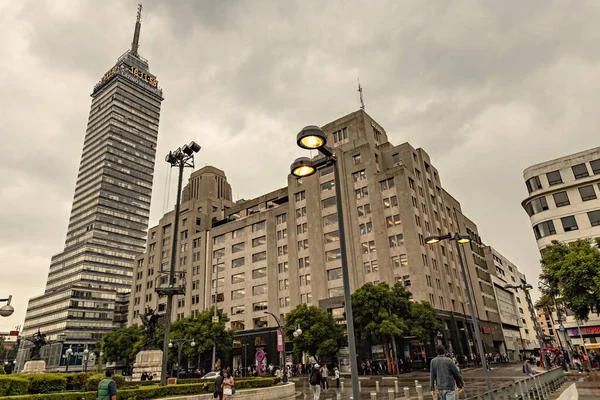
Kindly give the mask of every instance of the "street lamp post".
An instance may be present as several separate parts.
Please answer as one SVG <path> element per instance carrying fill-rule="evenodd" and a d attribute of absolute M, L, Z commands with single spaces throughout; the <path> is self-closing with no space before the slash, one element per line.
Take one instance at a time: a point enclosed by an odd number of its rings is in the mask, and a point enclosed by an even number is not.
<path fill-rule="evenodd" d="M 466 291 L 475 332 L 475 337 L 482 362 L 482 366 L 490 399 L 493 400 L 492 387 L 488 369 L 486 363 L 481 332 L 478 320 L 479 320 L 478 315 L 474 306 L 463 260 L 459 243 L 468 243 L 472 240 L 468 234 L 450 233 L 441 236 L 430 236 L 425 239 L 426 244 L 434 244 L 444 240 L 455 241 L 460 265 Z"/>
<path fill-rule="evenodd" d="M 519 285 L 506 285 L 502 288 L 507 289 L 520 289 L 526 291 L 531 290 L 533 289 L 532 285 L 528 284 L 523 284 Z M 521 342 L 521 361 L 525 361 L 525 356 L 524 341 L 522 335 L 520 324 L 518 326 L 520 340 Z M 522 320 L 521 316 L 519 320 Z"/>
<path fill-rule="evenodd" d="M 166 309 L 164 319 L 163 356 L 161 370 L 161 386 L 166 385 L 167 381 L 168 347 L 171 327 L 171 320 L 173 297 L 176 295 L 185 294 L 185 289 L 183 285 L 176 286 L 175 266 L 178 253 L 177 245 L 179 222 L 180 206 L 182 186 L 183 172 L 186 167 L 194 168 L 194 154 L 198 152 L 201 148 L 198 144 L 192 141 L 189 145 L 185 145 L 172 152 L 166 156 L 166 162 L 173 167 L 178 167 L 178 181 L 174 220 L 172 234 L 172 240 L 171 259 L 167 287 L 157 287 L 155 290 L 160 297 L 167 296 Z M 161 270 L 161 273 L 165 272 Z"/>
<path fill-rule="evenodd" d="M 69 368 L 71 355 L 73 354 L 73 351 L 71 346 L 66 350 L 65 355 L 66 367 L 65 372 L 68 372 Z"/>
<path fill-rule="evenodd" d="M 561 332 L 560 326 L 562 326 L 561 315 L 558 308 L 556 300 L 555 291 L 551 289 L 551 287 L 543 282 L 538 282 L 538 288 L 542 291 L 544 290 L 548 291 L 552 298 L 557 314 L 558 321 L 559 327 L 559 332 Z M 560 333 L 557 333 L 556 336 L 558 338 L 560 347 L 564 350 L 566 348 L 569 359 L 569 365 L 574 369 L 574 363 L 568 341 L 566 333 L 563 331 L 564 338 L 566 343 L 564 347 L 560 337 Z M 561 301 L 562 305 L 565 310 L 565 319 L 566 317 L 566 310 L 564 306 L 564 302 Z M 552 312 L 549 318 L 553 319 Z M 579 325 L 577 321 L 576 322 L 579 330 Z"/>
<path fill-rule="evenodd" d="M 219 319 L 217 314 L 218 292 L 219 269 L 220 267 L 221 254 L 219 253 L 217 256 L 217 260 L 215 282 L 215 293 L 212 323 L 218 323 Z M 212 360 L 211 371 L 215 370 L 216 360 L 216 338 L 214 338 L 212 353 Z"/>
<path fill-rule="evenodd" d="M 304 177 L 312 175 L 319 169 L 324 167 L 333 165 L 334 171 L 334 182 L 336 194 L 336 200 L 338 220 L 338 228 L 340 235 L 340 246 L 345 308 L 347 327 L 353 397 L 353 399 L 358 400 L 360 396 L 358 385 L 358 368 L 354 327 L 351 299 L 349 273 L 347 260 L 346 243 L 344 228 L 342 193 L 341 186 L 340 170 L 337 157 L 332 148 L 327 146 L 327 135 L 317 126 L 306 126 L 297 136 L 297 143 L 299 147 L 309 150 L 317 150 L 324 156 L 322 159 L 314 160 L 304 157 L 296 159 L 291 166 L 291 172 L 294 177 Z"/>
<path fill-rule="evenodd" d="M 270 312 L 266 311 L 264 311 L 264 313 L 272 316 L 275 320 L 278 326 L 277 339 L 277 344 L 278 348 L 280 346 L 279 342 L 279 338 L 281 335 L 282 341 L 281 346 L 282 350 L 279 350 L 280 366 L 283 370 L 284 366 L 284 362 L 285 340 L 285 328 L 282 324 L 279 318 L 274 314 Z"/>
<path fill-rule="evenodd" d="M 83 351 L 83 359 L 82 357 L 83 365 L 83 372 L 87 372 L 87 369 L 89 357 L 89 350 L 87 345 L 86 345 L 84 350 Z"/>
<path fill-rule="evenodd" d="M 189 343 L 192 348 L 195 347 L 196 343 L 195 343 L 194 339 L 172 339 L 168 344 L 168 348 L 173 348 L 175 342 L 176 346 L 177 344 L 178 352 L 178 357 L 177 366 L 178 366 L 177 373 L 177 378 L 181 377 L 180 376 L 181 368 L 181 357 L 183 346 L 187 343 Z"/>
<path fill-rule="evenodd" d="M 0 299 L 0 302 L 7 302 L 7 304 L 1 307 L 0 308 L 0 316 L 3 317 L 7 317 L 11 316 L 14 312 L 14 308 L 15 307 L 11 306 L 12 295 L 11 295 L 7 298 Z"/>

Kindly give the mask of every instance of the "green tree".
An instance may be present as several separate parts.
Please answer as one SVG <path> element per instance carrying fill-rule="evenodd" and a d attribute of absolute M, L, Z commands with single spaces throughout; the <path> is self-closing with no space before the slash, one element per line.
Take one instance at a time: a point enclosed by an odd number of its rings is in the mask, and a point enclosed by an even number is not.
<path fill-rule="evenodd" d="M 212 358 L 212 351 L 213 345 L 216 340 L 217 358 L 223 359 L 227 357 L 232 348 L 234 333 L 232 330 L 226 328 L 226 324 L 230 319 L 219 309 L 216 315 L 220 318 L 218 323 L 212 323 L 213 310 L 206 310 L 194 315 L 178 320 L 173 323 L 170 337 L 173 339 L 194 339 L 195 347 L 189 345 L 185 345 L 182 351 L 182 365 L 185 361 L 188 365 L 198 365 L 200 360 L 207 360 Z M 173 347 L 170 356 L 171 360 L 175 361 L 177 357 L 177 348 Z"/>
<path fill-rule="evenodd" d="M 351 297 L 356 336 L 362 344 L 372 345 L 377 344 L 382 344 L 384 353 L 388 364 L 388 370 L 395 372 L 395 363 L 392 363 L 391 350 L 389 344 L 397 337 L 403 336 L 409 329 L 408 320 L 411 316 L 410 312 L 411 306 L 410 295 L 401 284 L 397 283 L 392 288 L 386 283 L 373 284 L 367 283 L 353 293 Z"/>
<path fill-rule="evenodd" d="M 420 302 L 416 302 L 412 304 L 411 309 L 410 330 L 411 334 L 422 340 L 426 343 L 428 343 L 431 337 L 442 329 L 442 326 L 437 317 L 436 311 L 429 302 L 422 301 Z"/>
<path fill-rule="evenodd" d="M 122 327 L 114 331 L 104 334 L 100 341 L 100 347 L 103 353 L 102 362 L 114 362 L 122 360 L 128 365 L 132 364 L 135 359 L 136 354 L 141 350 L 143 344 L 142 339 L 142 328 L 136 325 L 128 327 Z"/>
<path fill-rule="evenodd" d="M 600 249 L 600 238 L 596 238 L 595 243 L 587 239 L 582 239 L 569 243 L 565 243 L 554 240 L 545 250 L 541 261 L 542 269 L 540 277 L 549 287 L 549 296 L 556 295 L 561 298 L 568 309 L 572 310 L 578 320 L 587 321 L 590 312 L 600 313 Z"/>
<path fill-rule="evenodd" d="M 293 338 L 293 347 L 295 355 L 305 352 L 314 357 L 317 361 L 323 357 L 331 356 L 335 355 L 344 339 L 344 328 L 337 324 L 332 315 L 318 307 L 301 304 L 286 315 L 285 322 L 286 329 L 290 334 L 298 325 L 303 330 L 302 334 L 297 337 Z"/>

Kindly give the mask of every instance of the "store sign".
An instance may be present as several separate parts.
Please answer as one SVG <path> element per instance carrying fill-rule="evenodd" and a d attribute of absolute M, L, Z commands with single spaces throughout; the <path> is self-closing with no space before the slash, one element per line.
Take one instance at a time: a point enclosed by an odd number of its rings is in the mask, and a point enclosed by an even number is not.
<path fill-rule="evenodd" d="M 277 351 L 280 352 L 284 351 L 283 334 L 283 333 L 282 329 L 278 329 L 277 332 Z"/>
<path fill-rule="evenodd" d="M 484 334 L 492 334 L 492 329 L 489 327 L 484 327 L 486 326 L 482 327 L 482 330 Z"/>

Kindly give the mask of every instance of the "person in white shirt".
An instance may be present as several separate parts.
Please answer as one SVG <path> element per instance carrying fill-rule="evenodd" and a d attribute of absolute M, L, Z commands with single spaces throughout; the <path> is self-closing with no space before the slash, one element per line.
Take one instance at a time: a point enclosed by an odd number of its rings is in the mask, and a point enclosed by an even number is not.
<path fill-rule="evenodd" d="M 336 387 L 339 388 L 340 388 L 340 373 L 338 368 L 336 366 L 334 369 L 334 375 L 336 382 Z"/>

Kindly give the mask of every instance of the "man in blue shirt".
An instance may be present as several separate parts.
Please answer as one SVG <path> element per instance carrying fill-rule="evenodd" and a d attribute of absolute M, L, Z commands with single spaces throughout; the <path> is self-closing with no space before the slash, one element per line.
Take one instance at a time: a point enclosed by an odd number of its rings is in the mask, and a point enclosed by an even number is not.
<path fill-rule="evenodd" d="M 452 359 L 445 357 L 445 347 L 439 344 L 436 348 L 437 356 L 431 361 L 430 372 L 430 382 L 431 392 L 434 399 L 437 397 L 438 400 L 456 400 L 456 387 L 460 388 L 464 388 L 464 381 L 458 369 Z"/>

